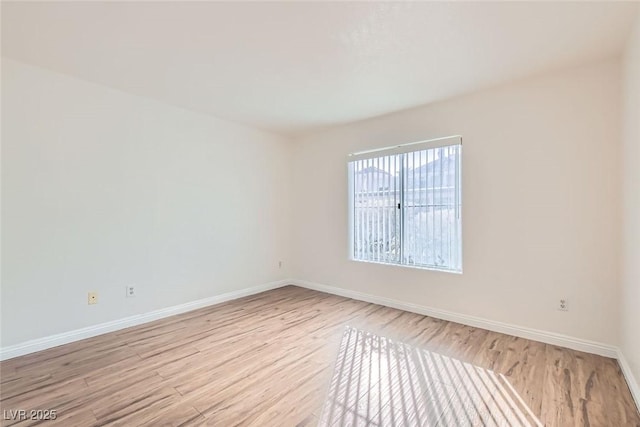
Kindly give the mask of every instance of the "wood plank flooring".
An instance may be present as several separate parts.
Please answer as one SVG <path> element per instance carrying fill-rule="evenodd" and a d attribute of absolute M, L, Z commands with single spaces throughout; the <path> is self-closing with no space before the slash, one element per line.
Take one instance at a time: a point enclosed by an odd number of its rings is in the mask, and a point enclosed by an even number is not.
<path fill-rule="evenodd" d="M 0 404 L 3 425 L 52 425 L 75 426 L 112 425 L 134 426 L 153 425 L 190 426 L 213 425 L 297 426 L 312 425 L 471 425 L 622 426 L 640 427 L 640 416 L 616 361 L 610 359 L 301 288 L 290 286 L 36 353 L 0 363 Z M 38 410 L 56 410 L 56 420 L 11 419 L 14 410 Z"/>

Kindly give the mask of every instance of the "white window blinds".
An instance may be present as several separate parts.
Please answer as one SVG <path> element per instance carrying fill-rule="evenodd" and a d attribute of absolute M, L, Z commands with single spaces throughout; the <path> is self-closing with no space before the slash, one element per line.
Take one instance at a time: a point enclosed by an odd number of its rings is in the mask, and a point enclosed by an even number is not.
<path fill-rule="evenodd" d="M 461 156 L 462 146 L 460 136 L 429 141 L 350 155 L 349 167 L 351 243 L 351 257 L 355 260 L 405 265 L 458 272 L 462 272 L 461 181 Z"/>

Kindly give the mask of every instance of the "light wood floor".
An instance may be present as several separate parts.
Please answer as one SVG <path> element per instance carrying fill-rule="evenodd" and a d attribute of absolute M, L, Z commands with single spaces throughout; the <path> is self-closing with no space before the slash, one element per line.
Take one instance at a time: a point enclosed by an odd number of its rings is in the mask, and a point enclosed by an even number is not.
<path fill-rule="evenodd" d="M 11 410 L 56 409 L 58 418 L 41 425 L 220 425 L 292 426 L 301 425 L 454 425 L 640 426 L 640 417 L 618 366 L 614 360 L 291 286 L 2 362 L 0 400 L 4 419 Z M 13 425 L 16 421 L 2 420 L 2 425 Z M 37 424 L 31 419 L 16 425 Z"/>

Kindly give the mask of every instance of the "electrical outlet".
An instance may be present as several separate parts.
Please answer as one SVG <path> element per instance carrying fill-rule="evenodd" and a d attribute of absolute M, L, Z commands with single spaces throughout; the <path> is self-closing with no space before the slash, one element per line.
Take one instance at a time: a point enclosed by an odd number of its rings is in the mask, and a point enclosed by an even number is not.
<path fill-rule="evenodd" d="M 98 302 L 98 293 L 94 291 L 88 293 L 88 304 L 90 305 L 97 304 Z"/>
<path fill-rule="evenodd" d="M 569 311 L 569 303 L 568 299 L 564 298 L 562 298 L 558 300 L 558 303 L 557 310 L 562 311 Z"/>
<path fill-rule="evenodd" d="M 136 289 L 134 285 L 129 285 L 127 286 L 126 287 L 126 297 L 135 297 L 136 295 Z"/>
<path fill-rule="evenodd" d="M 283 264 L 282 260 L 281 262 L 280 260 L 278 264 L 279 268 L 282 268 Z"/>

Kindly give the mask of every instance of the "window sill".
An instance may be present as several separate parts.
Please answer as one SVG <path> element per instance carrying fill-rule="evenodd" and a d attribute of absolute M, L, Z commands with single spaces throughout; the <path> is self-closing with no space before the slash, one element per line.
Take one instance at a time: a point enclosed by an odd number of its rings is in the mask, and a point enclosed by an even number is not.
<path fill-rule="evenodd" d="M 350 261 L 359 263 L 374 264 L 388 266 L 407 268 L 411 269 L 432 271 L 448 273 L 462 275 L 464 270 L 456 270 L 443 268 L 439 268 L 435 266 L 427 266 L 406 264 L 390 263 L 378 261 L 374 261 L 358 260 L 353 258 L 349 258 Z"/>

